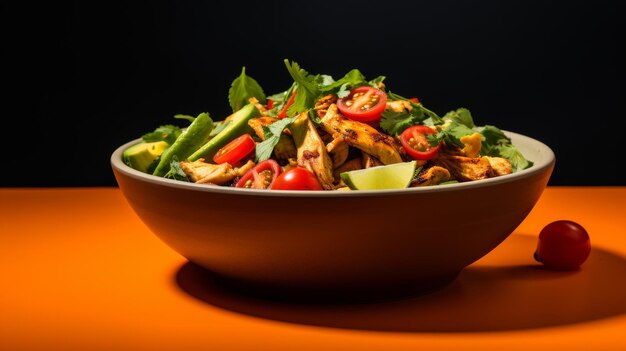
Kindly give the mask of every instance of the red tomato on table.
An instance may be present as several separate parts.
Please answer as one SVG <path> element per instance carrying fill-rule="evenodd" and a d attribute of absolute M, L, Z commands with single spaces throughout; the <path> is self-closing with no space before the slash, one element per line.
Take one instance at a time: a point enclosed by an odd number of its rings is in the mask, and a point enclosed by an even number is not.
<path fill-rule="evenodd" d="M 535 259 L 544 264 L 546 268 L 558 270 L 572 270 L 577 268 L 585 262 L 589 255 L 591 250 L 590 238 L 586 230 L 579 224 L 575 222 L 567 220 L 559 220 L 546 225 L 541 231 L 539 235 L 537 248 L 534 255 Z"/>

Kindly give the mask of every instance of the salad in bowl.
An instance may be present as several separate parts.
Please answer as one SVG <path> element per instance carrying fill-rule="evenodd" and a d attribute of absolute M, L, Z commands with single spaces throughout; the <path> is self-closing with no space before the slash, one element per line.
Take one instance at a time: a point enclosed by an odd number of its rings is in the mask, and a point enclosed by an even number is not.
<path fill-rule="evenodd" d="M 367 190 L 433 186 L 474 181 L 503 176 L 531 167 L 533 163 L 526 158 L 503 131 L 492 125 L 477 127 L 469 110 L 462 108 L 440 115 L 428 109 L 415 97 L 403 97 L 391 91 L 382 75 L 369 80 L 356 68 L 336 80 L 329 75 L 308 73 L 296 63 L 285 59 L 285 65 L 294 82 L 285 91 L 267 96 L 258 82 L 246 74 L 245 67 L 231 85 L 228 97 L 233 114 L 216 122 L 205 112 L 196 116 L 178 115 L 174 117 L 191 122 L 185 129 L 174 125 L 163 125 L 144 135 L 142 140 L 124 151 L 123 158 L 125 164 L 137 170 L 154 176 L 214 186 L 275 190 Z"/>
<path fill-rule="evenodd" d="M 282 298 L 346 300 L 392 297 L 424 292 L 447 285 L 467 266 L 481 258 L 507 238 L 533 208 L 545 188 L 555 164 L 554 154 L 548 146 L 530 137 L 489 126 L 476 127 L 469 110 L 462 108 L 440 115 L 426 108 L 418 99 L 394 94 L 381 77 L 367 79 L 356 68 L 337 80 L 325 75 L 308 73 L 292 62 L 284 61 L 294 83 L 284 91 L 267 97 L 260 85 L 243 70 L 233 82 L 228 95 L 233 114 L 215 122 L 207 112 L 195 116 L 179 115 L 175 117 L 191 122 L 186 128 L 166 124 L 115 149 L 110 162 L 121 192 L 134 211 L 156 236 L 191 262 L 211 272 L 219 281 L 243 288 L 242 292 Z"/>

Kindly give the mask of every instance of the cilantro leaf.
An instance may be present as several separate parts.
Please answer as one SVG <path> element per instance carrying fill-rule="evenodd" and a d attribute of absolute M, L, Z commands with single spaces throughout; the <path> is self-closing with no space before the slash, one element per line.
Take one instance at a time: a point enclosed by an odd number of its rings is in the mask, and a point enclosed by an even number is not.
<path fill-rule="evenodd" d="M 452 122 L 446 129 L 447 132 L 455 138 L 460 140 L 462 137 L 474 134 L 477 132 L 473 129 L 468 127 L 467 126 L 457 122 Z"/>
<path fill-rule="evenodd" d="M 346 83 L 347 84 L 343 84 L 339 89 L 336 94 L 338 98 L 343 98 L 349 95 L 351 90 L 351 89 L 350 85 Z"/>
<path fill-rule="evenodd" d="M 297 93 L 295 97 L 294 102 L 289 108 L 287 112 L 290 116 L 296 115 L 313 107 L 315 101 L 321 93 L 316 82 L 316 76 L 313 76 L 303 69 L 295 62 L 290 62 L 286 58 L 284 61 L 289 73 L 297 85 Z"/>
<path fill-rule="evenodd" d="M 395 101 L 399 100 L 411 102 L 412 109 L 399 112 L 388 110 L 383 111 L 380 126 L 387 134 L 394 135 L 399 135 L 406 129 L 411 126 L 424 123 L 427 119 L 429 119 L 436 124 L 442 124 L 443 120 L 435 113 L 423 107 L 421 103 L 415 103 L 403 97 L 388 91 L 387 95 L 390 100 Z"/>
<path fill-rule="evenodd" d="M 240 76 L 234 79 L 229 90 L 228 101 L 234 113 L 247 104 L 250 97 L 256 97 L 262 105 L 266 103 L 266 97 L 261 87 L 256 80 L 251 77 L 246 75 L 244 66 L 240 75 Z"/>
<path fill-rule="evenodd" d="M 294 122 L 297 117 L 298 116 L 293 116 L 295 117 L 281 119 L 273 123 L 268 126 L 268 129 L 271 134 L 271 136 L 275 136 L 279 137 L 281 135 L 285 128 L 286 128 Z"/>
<path fill-rule="evenodd" d="M 315 112 L 312 108 L 310 111 L 309 109 L 309 117 L 313 123 L 319 126 L 322 122 L 321 118 L 317 115 L 316 110 Z"/>
<path fill-rule="evenodd" d="M 404 130 L 411 126 L 418 124 L 423 120 L 414 115 L 411 114 L 407 111 L 397 112 L 389 110 L 385 110 L 381 115 L 380 126 L 383 131 L 390 135 L 397 135 L 401 134 Z"/>
<path fill-rule="evenodd" d="M 263 142 L 257 144 L 255 150 L 256 158 L 256 162 L 260 162 L 266 160 L 270 158 L 274 148 L 277 144 L 284 129 L 288 127 L 298 116 L 284 118 L 277 121 L 273 123 L 267 127 L 263 127 L 265 139 Z"/>
<path fill-rule="evenodd" d="M 480 132 L 483 137 L 483 141 L 481 149 L 481 154 L 489 156 L 496 156 L 497 152 L 495 149 L 499 146 L 505 146 L 511 144 L 511 140 L 498 128 L 490 125 L 486 125 Z"/>
<path fill-rule="evenodd" d="M 464 144 L 459 140 L 464 136 L 470 135 L 476 133 L 475 126 L 470 111 L 464 108 L 460 108 L 456 110 L 446 113 L 442 119 L 444 123 L 437 134 L 427 136 L 427 139 L 431 145 L 436 145 L 442 141 L 449 145 L 453 146 L 464 147 Z"/>
<path fill-rule="evenodd" d="M 166 178 L 189 182 L 188 176 L 186 174 L 181 167 L 178 159 L 177 156 L 173 156 L 172 160 L 170 163 L 170 170 L 163 176 Z"/>
<path fill-rule="evenodd" d="M 399 100 L 408 101 L 411 105 L 412 108 L 411 113 L 421 119 L 420 123 L 427 118 L 423 116 L 426 116 L 431 120 L 434 125 L 441 124 L 445 122 L 434 112 L 424 107 L 422 103 L 416 103 L 411 100 L 389 91 L 387 95 L 389 99 L 394 101 Z"/>
<path fill-rule="evenodd" d="M 497 147 L 499 156 L 508 159 L 512 166 L 514 172 L 516 172 L 527 168 L 533 165 L 533 162 L 525 158 L 517 148 L 512 145 L 502 146 Z"/>
<path fill-rule="evenodd" d="M 178 137 L 182 132 L 181 128 L 177 126 L 173 125 L 164 125 L 157 128 L 152 132 L 144 134 L 141 138 L 146 142 L 151 142 L 164 141 L 170 145 L 172 145 Z"/>
<path fill-rule="evenodd" d="M 383 83 L 386 78 L 385 76 L 379 76 L 369 81 L 368 82 L 369 85 L 376 88 L 381 89 L 381 84 L 384 85 Z"/>
<path fill-rule="evenodd" d="M 469 128 L 474 128 L 475 126 L 473 119 L 469 110 L 465 108 L 460 108 L 455 111 L 451 111 L 447 113 L 442 119 L 445 121 L 453 121 L 461 124 Z"/>
<path fill-rule="evenodd" d="M 323 94 L 334 93 L 340 98 L 347 96 L 352 88 L 368 84 L 368 83 L 362 73 L 357 69 L 351 69 L 345 76 L 338 80 L 330 84 L 322 86 L 320 90 Z"/>
<path fill-rule="evenodd" d="M 442 142 L 446 143 L 447 145 L 461 147 L 461 148 L 465 146 L 460 139 L 465 136 L 474 134 L 478 131 L 454 120 L 448 119 L 444 125 L 440 127 L 439 132 L 435 134 L 427 135 L 426 137 L 430 145 L 436 145 Z"/>
<path fill-rule="evenodd" d="M 323 74 L 321 75 L 320 76 L 321 80 L 320 84 L 323 86 L 326 86 L 331 84 L 335 82 L 335 81 L 332 76 Z"/>
<path fill-rule="evenodd" d="M 487 125 L 480 132 L 484 139 L 482 145 L 480 153 L 483 156 L 502 157 L 508 159 L 512 166 L 514 172 L 525 169 L 533 165 L 532 161 L 526 159 L 516 147 L 512 144 L 510 139 L 498 128 L 494 126 Z"/>

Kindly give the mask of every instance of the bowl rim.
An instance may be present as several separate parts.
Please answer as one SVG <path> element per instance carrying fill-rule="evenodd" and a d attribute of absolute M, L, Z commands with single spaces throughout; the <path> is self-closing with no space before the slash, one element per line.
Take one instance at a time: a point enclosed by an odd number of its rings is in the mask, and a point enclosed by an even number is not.
<path fill-rule="evenodd" d="M 535 164 L 527 169 L 510 174 L 474 181 L 457 183 L 440 186 L 415 187 L 400 189 L 367 190 L 349 191 L 334 191 L 320 190 L 316 191 L 302 190 L 272 190 L 239 188 L 190 183 L 151 175 L 131 168 L 122 161 L 122 152 L 134 144 L 139 143 L 142 139 L 138 138 L 119 146 L 112 154 L 110 160 L 113 170 L 134 179 L 167 187 L 212 193 L 244 195 L 253 196 L 305 197 L 338 197 L 402 195 L 425 193 L 458 191 L 466 189 L 486 187 L 504 183 L 512 182 L 541 173 L 553 166 L 555 162 L 555 156 L 550 147 L 536 139 L 518 133 L 502 130 L 516 144 L 515 140 L 522 141 L 541 151 L 544 156 L 541 160 L 531 160 Z"/>

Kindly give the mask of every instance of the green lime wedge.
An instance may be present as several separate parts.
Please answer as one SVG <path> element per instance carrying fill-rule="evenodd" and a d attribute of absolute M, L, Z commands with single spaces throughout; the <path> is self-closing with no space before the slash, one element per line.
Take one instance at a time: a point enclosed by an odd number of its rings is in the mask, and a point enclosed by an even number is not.
<path fill-rule="evenodd" d="M 343 181 L 353 190 L 368 190 L 391 189 L 400 189 L 408 187 L 413 177 L 416 167 L 416 161 L 398 163 L 358 170 L 341 173 L 340 175 Z"/>

